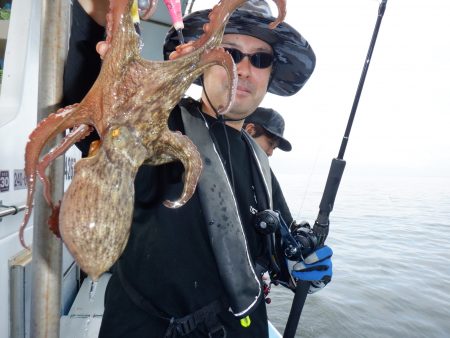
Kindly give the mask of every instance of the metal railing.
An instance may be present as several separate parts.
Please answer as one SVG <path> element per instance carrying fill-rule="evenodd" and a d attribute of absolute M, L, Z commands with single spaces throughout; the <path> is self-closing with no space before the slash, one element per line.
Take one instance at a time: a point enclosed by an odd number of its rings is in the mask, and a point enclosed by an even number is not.
<path fill-rule="evenodd" d="M 1 202 L 0 205 L 0 222 L 3 217 L 11 215 L 15 215 L 20 212 L 24 211 L 26 209 L 26 205 L 16 206 L 11 206 L 3 205 Z"/>
<path fill-rule="evenodd" d="M 36 185 L 33 234 L 33 251 L 31 293 L 30 338 L 59 338 L 60 328 L 61 286 L 62 264 L 62 242 L 49 230 L 48 220 L 52 212 L 44 198 L 43 185 Z M 43 0 L 39 2 L 41 7 L 40 48 L 39 69 L 38 106 L 37 123 L 59 108 L 63 93 L 63 72 L 68 48 L 70 23 L 70 0 Z M 48 176 L 52 183 L 51 199 L 55 201 L 62 200 L 64 188 L 64 159 L 61 157 L 51 163 L 48 169 Z M 48 147 L 43 149 L 43 153 L 47 152 L 63 139 L 60 135 L 55 142 L 48 142 Z"/>

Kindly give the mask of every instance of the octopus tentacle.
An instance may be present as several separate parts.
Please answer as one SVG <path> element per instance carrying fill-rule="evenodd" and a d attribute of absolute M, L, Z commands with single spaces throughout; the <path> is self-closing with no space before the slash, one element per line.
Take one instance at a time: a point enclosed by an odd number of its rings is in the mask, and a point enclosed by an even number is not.
<path fill-rule="evenodd" d="M 24 217 L 19 230 L 19 236 L 21 244 L 26 248 L 29 248 L 25 243 L 23 233 L 31 215 L 33 198 L 34 196 L 36 180 L 36 174 L 38 173 L 39 159 L 41 153 L 46 144 L 60 133 L 73 126 L 73 122 L 72 117 L 78 113 L 78 105 L 72 105 L 59 110 L 57 113 L 51 114 L 40 122 L 36 128 L 30 135 L 25 152 L 25 174 L 27 182 L 27 199 Z M 45 183 L 46 180 L 42 170 L 38 177 Z M 47 195 L 46 200 L 52 207 L 51 199 Z"/>
<path fill-rule="evenodd" d="M 204 33 L 198 40 L 194 41 L 193 45 L 196 49 L 204 46 L 217 44 L 217 40 L 222 38 L 222 34 L 225 27 L 232 12 L 248 0 L 231 0 L 227 1 L 221 0 L 218 4 L 214 6 L 209 15 L 210 22 L 204 25 Z M 275 28 L 278 24 L 284 20 L 286 13 L 286 0 L 274 0 L 278 8 L 278 18 L 268 26 L 271 28 Z"/>
<path fill-rule="evenodd" d="M 40 180 L 41 180 L 44 186 L 44 196 L 50 207 L 54 206 L 51 200 L 51 196 L 50 187 L 51 185 L 49 180 L 45 173 L 46 169 L 52 161 L 58 157 L 66 152 L 72 145 L 81 140 L 91 133 L 93 127 L 83 124 L 72 130 L 69 134 L 64 137 L 60 144 L 55 147 L 48 153 L 42 157 L 41 161 L 37 164 L 36 171 Z"/>
<path fill-rule="evenodd" d="M 81 140 L 91 133 L 93 127 L 83 124 L 73 130 L 64 138 L 60 144 L 53 148 L 50 152 L 45 155 L 37 165 L 36 170 L 37 174 L 43 185 L 43 194 L 47 203 L 52 210 L 48 223 L 50 230 L 58 237 L 60 237 L 58 226 L 58 221 L 60 205 L 58 204 L 55 206 L 51 198 L 51 183 L 48 177 L 45 173 L 46 169 L 52 161 L 61 155 L 63 155 L 72 145 Z M 23 236 L 19 237 L 23 239 Z"/>
<path fill-rule="evenodd" d="M 284 19 L 286 15 L 286 0 L 272 0 L 276 3 L 278 10 L 278 15 L 275 21 L 270 24 L 269 25 L 270 28 L 273 29 L 277 27 L 277 25 L 284 21 Z"/>
<path fill-rule="evenodd" d="M 155 78 L 148 76 L 138 79 L 141 87 L 139 96 L 132 98 L 127 98 L 129 103 L 133 102 L 132 106 L 138 106 L 138 101 L 146 98 L 144 102 L 144 107 L 148 107 L 135 112 L 131 116 L 127 117 L 128 121 L 134 121 L 134 123 L 140 123 L 143 129 L 148 128 L 145 123 L 152 123 L 153 116 L 156 102 L 159 105 L 158 110 L 162 117 L 165 111 L 170 112 L 183 96 L 185 92 L 194 80 L 202 74 L 205 70 L 211 66 L 216 65 L 222 66 L 226 70 L 230 85 L 228 88 L 228 100 L 225 106 L 219 108 L 218 114 L 226 114 L 229 110 L 234 99 L 237 85 L 237 80 L 236 67 L 232 58 L 223 48 L 215 48 L 207 51 L 197 50 L 195 54 L 191 54 L 191 58 L 195 58 L 196 67 L 192 67 L 192 59 L 179 58 L 161 63 L 152 62 L 145 60 L 139 60 L 133 67 L 137 68 L 134 74 L 146 74 L 145 69 L 153 70 L 153 73 L 161 72 L 162 63 L 166 66 L 164 74 L 166 81 L 162 83 L 155 82 Z M 166 91 L 171 93 L 170 97 L 165 95 Z M 178 70 L 178 72 L 172 71 L 173 70 Z M 160 96 L 156 95 L 157 92 Z"/>
<path fill-rule="evenodd" d="M 71 119 L 72 116 L 78 112 L 78 104 L 60 109 L 57 113 L 51 114 L 46 118 L 41 121 L 30 135 L 29 140 L 26 146 L 25 157 L 25 171 L 28 181 L 35 177 L 34 176 L 36 169 L 35 165 L 38 161 L 41 153 L 43 149 L 49 141 L 55 138 L 59 134 L 63 132 L 67 129 L 73 126 Z M 32 181 L 27 183 L 33 183 Z"/>
<path fill-rule="evenodd" d="M 204 72 L 204 69 L 214 65 L 218 65 L 223 67 L 226 71 L 230 85 L 228 87 L 228 100 L 225 106 L 220 106 L 216 109 L 218 114 L 224 114 L 228 113 L 231 108 L 233 102 L 235 97 L 237 85 L 238 80 L 236 70 L 236 66 L 230 54 L 223 49 L 224 48 L 219 47 L 202 54 L 198 67 L 199 66 L 198 70 L 202 73 Z"/>
<path fill-rule="evenodd" d="M 107 15 L 107 23 L 106 30 L 107 34 L 106 41 L 101 43 L 106 44 L 105 50 L 107 50 L 104 56 L 105 63 L 110 64 L 107 65 L 108 71 L 120 72 L 120 69 L 113 69 L 119 63 L 123 63 L 127 58 L 140 58 L 140 38 L 135 28 L 131 11 L 135 1 L 114 0 L 110 0 L 110 9 Z M 110 58 L 112 62 L 108 62 Z"/>
<path fill-rule="evenodd" d="M 184 185 L 183 190 L 179 198 L 174 201 L 167 200 L 162 203 L 167 207 L 172 208 L 177 208 L 183 205 L 192 197 L 202 170 L 202 163 L 199 152 L 196 147 L 188 137 L 178 132 L 173 132 L 167 131 L 162 137 L 161 141 L 165 144 L 164 151 L 165 155 L 169 158 L 179 159 L 182 163 L 185 169 L 183 180 Z"/>

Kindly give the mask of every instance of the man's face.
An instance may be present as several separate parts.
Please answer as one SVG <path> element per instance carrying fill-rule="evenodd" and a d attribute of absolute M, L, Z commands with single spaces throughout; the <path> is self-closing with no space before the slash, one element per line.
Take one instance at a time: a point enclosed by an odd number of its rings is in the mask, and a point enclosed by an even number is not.
<path fill-rule="evenodd" d="M 264 134 L 255 138 L 255 140 L 264 151 L 269 157 L 272 156 L 274 150 L 278 147 L 279 143 L 279 141 L 275 138 L 277 137 L 272 137 L 265 134 Z"/>
<path fill-rule="evenodd" d="M 254 67 L 247 56 L 244 59 L 236 65 L 237 67 L 238 82 L 235 99 L 230 112 L 227 116 L 234 119 L 244 118 L 257 108 L 266 94 L 270 77 L 272 66 L 263 69 Z M 220 106 L 224 106 L 226 102 L 229 85 L 229 81 L 225 70 L 220 66 L 212 66 L 204 74 L 204 82 L 207 94 L 212 104 L 216 109 Z M 248 54 L 252 54 L 256 52 L 262 52 L 273 53 L 271 46 L 262 40 L 247 35 L 231 34 L 227 34 L 223 36 L 222 46 L 237 49 L 242 52 Z"/>
<path fill-rule="evenodd" d="M 277 137 L 267 133 L 264 133 L 256 137 L 253 135 L 256 135 L 255 126 L 253 123 L 248 123 L 245 128 L 245 129 L 254 139 L 263 150 L 269 157 L 272 156 L 274 150 L 278 147 L 279 143 L 279 139 Z"/>

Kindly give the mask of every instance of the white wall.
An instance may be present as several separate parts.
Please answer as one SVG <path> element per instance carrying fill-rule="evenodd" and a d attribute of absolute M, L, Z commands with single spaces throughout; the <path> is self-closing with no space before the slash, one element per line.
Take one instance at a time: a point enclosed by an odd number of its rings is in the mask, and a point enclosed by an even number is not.
<path fill-rule="evenodd" d="M 24 181 L 14 182 L 14 173 L 20 174 L 24 167 L 24 153 L 29 134 L 36 127 L 37 113 L 38 75 L 39 60 L 40 16 L 41 10 L 39 1 L 27 0 L 14 0 L 9 27 L 9 33 L 6 48 L 4 75 L 0 95 L 0 172 L 9 174 L 9 190 L 0 192 L 0 201 L 5 205 L 21 206 L 25 204 L 26 198 L 26 189 L 18 187 L 16 184 Z M 19 242 L 18 231 L 23 216 L 23 212 L 16 215 L 6 216 L 0 221 L 0 337 L 9 337 L 9 272 L 8 260 L 23 249 Z M 79 151 L 73 147 L 65 155 L 71 159 L 67 162 L 73 166 L 74 160 L 80 158 Z M 63 258 L 63 273 L 69 268 L 73 260 L 66 252 Z M 26 242 L 31 244 L 33 219 L 31 219 L 25 234 Z M 67 282 L 68 287 L 63 289 L 63 293 L 72 294 L 76 283 L 72 280 Z M 11 98 L 7 96 L 15 89 Z M 63 303 L 68 298 L 63 296 Z M 25 15 L 26 25 L 23 21 Z M 17 99 L 18 104 L 14 104 Z"/>

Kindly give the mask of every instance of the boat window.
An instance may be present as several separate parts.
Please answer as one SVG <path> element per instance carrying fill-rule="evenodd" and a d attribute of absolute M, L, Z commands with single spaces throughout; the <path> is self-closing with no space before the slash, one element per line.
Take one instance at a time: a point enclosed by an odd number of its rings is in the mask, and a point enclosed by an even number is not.
<path fill-rule="evenodd" d="M 24 80 L 30 60 L 26 60 L 30 50 L 29 45 L 34 42 L 30 37 L 30 31 L 32 19 L 32 10 L 40 2 L 36 1 L 31 2 L 31 6 L 29 1 L 0 0 L 0 127 L 14 119 L 17 115 L 20 108 L 23 96 Z M 36 32 L 34 32 L 34 38 L 36 41 Z"/>
<path fill-rule="evenodd" d="M 11 10 L 12 1 L 0 0 L 0 85 L 2 80 L 5 53 L 7 37 L 10 16 Z"/>

